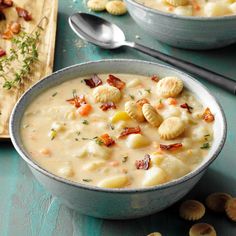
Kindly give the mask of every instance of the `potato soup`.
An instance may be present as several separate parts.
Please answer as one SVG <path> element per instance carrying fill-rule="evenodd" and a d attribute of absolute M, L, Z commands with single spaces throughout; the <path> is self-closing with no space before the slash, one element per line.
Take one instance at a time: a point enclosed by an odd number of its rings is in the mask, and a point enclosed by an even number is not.
<path fill-rule="evenodd" d="M 236 0 L 135 0 L 138 2 L 148 7 L 152 8 L 166 12 L 171 13 L 182 16 L 193 16 L 214 17 L 219 16 L 232 15 L 236 14 Z"/>
<path fill-rule="evenodd" d="M 107 188 L 136 188 L 153 186 L 165 183 L 184 176 L 198 167 L 207 155 L 211 146 L 213 138 L 213 128 L 214 116 L 209 108 L 204 106 L 185 88 L 181 79 L 173 76 L 161 78 L 156 75 L 149 77 L 137 75 L 121 74 L 96 74 L 71 80 L 49 89 L 38 96 L 27 108 L 23 116 L 21 124 L 21 135 L 24 146 L 31 157 L 43 168 L 56 175 L 75 182 Z"/>

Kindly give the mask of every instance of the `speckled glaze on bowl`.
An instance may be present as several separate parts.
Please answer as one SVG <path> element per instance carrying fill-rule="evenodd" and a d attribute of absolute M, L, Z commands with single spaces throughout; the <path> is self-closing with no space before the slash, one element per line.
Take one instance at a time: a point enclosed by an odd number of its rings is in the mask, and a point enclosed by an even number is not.
<path fill-rule="evenodd" d="M 131 16 L 138 25 L 153 36 L 154 38 L 172 46 L 188 49 L 202 50 L 220 48 L 232 44 L 236 42 L 236 15 L 229 16 L 215 17 L 191 17 L 179 16 L 154 9 L 148 7 L 136 2 L 135 0 L 125 0 L 128 10 Z"/>
<path fill-rule="evenodd" d="M 54 73 L 36 84 L 24 94 L 16 105 L 11 116 L 10 123 L 10 134 L 13 144 L 20 156 L 24 159 L 39 182 L 50 192 L 61 200 L 66 205 L 84 214 L 100 218 L 115 219 L 124 219 L 135 218 L 155 213 L 164 209 L 176 202 L 191 190 L 200 179 L 209 165 L 219 154 L 224 144 L 226 136 L 226 123 L 223 111 L 219 104 L 206 88 L 197 81 L 186 74 L 176 70 L 170 67 L 154 63 L 134 60 L 102 60 L 104 61 L 90 62 L 69 67 Z M 215 137 L 211 150 L 203 163 L 196 170 L 181 178 L 155 187 L 132 189 L 108 189 L 85 185 L 67 180 L 57 176 L 49 172 L 41 167 L 32 159 L 23 146 L 20 134 L 20 127 L 22 116 L 27 107 L 33 99 L 44 91 L 65 81 L 81 76 L 89 75 L 95 73 L 127 73 L 145 75 L 150 75 L 157 74 L 161 77 L 171 75 L 180 77 L 184 81 L 184 85 L 198 97 L 205 106 L 210 106 L 212 111 L 215 115 L 216 119 L 213 126 Z"/>

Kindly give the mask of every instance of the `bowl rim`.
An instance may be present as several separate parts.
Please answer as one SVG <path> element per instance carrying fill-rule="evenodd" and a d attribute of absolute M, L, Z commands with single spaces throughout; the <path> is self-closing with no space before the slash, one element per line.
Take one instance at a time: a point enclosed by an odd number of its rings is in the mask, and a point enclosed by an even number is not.
<path fill-rule="evenodd" d="M 228 15 L 216 17 L 192 16 L 181 16 L 176 14 L 164 12 L 157 9 L 152 8 L 144 5 L 140 3 L 135 0 L 123 0 L 127 2 L 128 2 L 133 5 L 151 13 L 158 14 L 164 16 L 169 17 L 173 19 L 191 20 L 194 21 L 214 21 L 231 20 L 236 20 L 236 15 Z"/>
<path fill-rule="evenodd" d="M 15 105 L 11 114 L 9 124 L 9 131 L 11 140 L 14 147 L 23 160 L 30 166 L 42 174 L 56 181 L 81 189 L 89 191 L 93 191 L 115 193 L 125 194 L 130 193 L 141 193 L 154 191 L 159 190 L 167 189 L 176 185 L 181 184 L 193 178 L 208 168 L 208 167 L 217 157 L 221 151 L 225 143 L 227 134 L 227 124 L 225 115 L 222 107 L 218 101 L 203 84 L 196 79 L 186 73 L 174 68 L 175 67 L 164 65 L 164 64 L 141 60 L 129 59 L 101 59 L 103 60 L 90 61 L 73 65 L 59 70 L 45 77 L 41 80 L 35 84 L 24 93 Z M 66 179 L 56 175 L 50 172 L 42 167 L 27 154 L 26 151 L 21 144 L 20 139 L 18 140 L 14 134 L 15 126 L 15 121 L 21 112 L 18 111 L 18 107 L 25 96 L 32 93 L 36 88 L 42 84 L 47 83 L 47 81 L 58 74 L 67 72 L 74 68 L 84 66 L 89 66 L 95 64 L 105 63 L 106 62 L 114 63 L 121 62 L 126 62 L 126 64 L 135 63 L 139 63 L 149 65 L 157 66 L 177 73 L 195 82 L 205 90 L 216 104 L 220 111 L 222 118 L 223 132 L 221 140 L 219 145 L 207 162 L 203 165 L 187 174 L 179 178 L 163 184 L 155 186 L 140 188 L 125 189 L 119 188 L 103 188 L 91 185 L 87 185 Z"/>

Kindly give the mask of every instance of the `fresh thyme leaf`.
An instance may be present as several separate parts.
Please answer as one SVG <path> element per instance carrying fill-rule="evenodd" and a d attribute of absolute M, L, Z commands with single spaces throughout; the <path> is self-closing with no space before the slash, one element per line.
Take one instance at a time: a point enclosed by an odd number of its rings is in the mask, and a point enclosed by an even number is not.
<path fill-rule="evenodd" d="M 82 133 L 80 131 L 76 131 L 76 135 L 78 136 Z"/>
<path fill-rule="evenodd" d="M 57 92 L 56 92 L 52 94 L 52 97 L 54 97 L 59 93 Z"/>
<path fill-rule="evenodd" d="M 92 182 L 92 179 L 82 179 L 82 181 L 87 182 Z"/>
<path fill-rule="evenodd" d="M 210 148 L 210 144 L 209 143 L 205 143 L 199 148 L 204 149 L 209 149 Z"/>
<path fill-rule="evenodd" d="M 96 144 L 100 145 L 100 147 L 103 143 L 103 142 L 99 137 L 95 137 L 92 139 L 95 139 Z"/>
<path fill-rule="evenodd" d="M 146 92 L 151 93 L 151 89 L 145 89 L 145 91 L 148 91 Z"/>
<path fill-rule="evenodd" d="M 87 125 L 89 125 L 89 122 L 87 120 L 83 120 L 82 124 Z"/>
<path fill-rule="evenodd" d="M 79 141 L 79 139 L 77 138 L 75 138 L 75 141 Z"/>

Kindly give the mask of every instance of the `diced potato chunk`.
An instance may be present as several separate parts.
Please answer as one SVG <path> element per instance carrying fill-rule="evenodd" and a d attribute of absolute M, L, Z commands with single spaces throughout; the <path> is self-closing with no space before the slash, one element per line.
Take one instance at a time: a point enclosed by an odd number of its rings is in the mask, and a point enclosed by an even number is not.
<path fill-rule="evenodd" d="M 236 2 L 232 3 L 230 6 L 230 10 L 234 13 L 236 13 Z"/>
<path fill-rule="evenodd" d="M 121 188 L 126 186 L 128 182 L 128 176 L 126 175 L 117 175 L 119 176 L 110 177 L 103 180 L 99 182 L 97 186 L 99 187 L 108 188 Z"/>
<path fill-rule="evenodd" d="M 130 118 L 126 112 L 124 111 L 117 111 L 113 116 L 111 119 L 111 122 L 114 123 L 115 123 L 119 121 L 126 121 L 130 119 Z"/>
<path fill-rule="evenodd" d="M 132 148 L 141 148 L 149 145 L 150 144 L 150 140 L 146 139 L 148 138 L 146 137 L 141 134 L 133 134 L 129 135 L 126 142 L 127 146 L 127 147 Z"/>
<path fill-rule="evenodd" d="M 150 155 L 151 161 L 151 163 L 155 165 L 159 166 L 161 162 L 162 162 L 165 157 L 163 154 L 152 154 Z"/>
<path fill-rule="evenodd" d="M 88 154 L 88 152 L 87 147 L 83 147 L 81 148 L 71 155 L 74 157 L 79 158 L 83 158 L 87 156 Z"/>
<path fill-rule="evenodd" d="M 150 169 L 146 171 L 142 185 L 147 187 L 149 186 L 153 186 L 164 183 L 168 180 L 168 177 L 166 173 L 161 168 L 154 166 L 156 167 L 151 167 Z"/>
<path fill-rule="evenodd" d="M 126 84 L 127 89 L 128 88 L 132 88 L 137 86 L 142 82 L 138 79 L 134 79 L 132 80 Z"/>
<path fill-rule="evenodd" d="M 174 13 L 178 15 L 185 16 L 192 16 L 193 14 L 193 7 L 190 5 L 186 6 L 179 6 L 175 8 Z"/>
<path fill-rule="evenodd" d="M 107 159 L 109 158 L 111 153 L 111 149 L 104 146 L 100 146 L 100 145 L 93 141 L 88 143 L 88 148 L 87 146 L 88 153 L 94 157 L 96 157 L 102 159 Z"/>
<path fill-rule="evenodd" d="M 226 4 L 219 2 L 209 2 L 207 3 L 206 4 L 204 10 L 206 16 L 210 17 L 226 15 L 227 14 L 230 12 L 229 8 Z"/>
<path fill-rule="evenodd" d="M 70 165 L 67 165 L 60 167 L 57 172 L 59 176 L 64 177 L 71 177 L 73 174 L 73 170 L 71 166 Z"/>
<path fill-rule="evenodd" d="M 178 159 L 174 157 L 168 156 L 166 156 L 160 164 L 160 168 L 162 168 L 172 179 L 176 179 L 181 177 L 187 174 L 190 170 L 188 166 L 183 163 L 183 162 Z"/>
<path fill-rule="evenodd" d="M 93 161 L 83 166 L 84 171 L 85 170 L 92 171 L 97 169 L 105 164 L 106 162 L 102 160 L 96 160 L 98 161 Z"/>
<path fill-rule="evenodd" d="M 65 129 L 65 124 L 60 122 L 53 122 L 51 128 L 52 129 L 56 131 L 64 131 Z"/>

